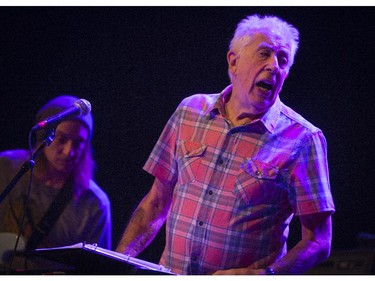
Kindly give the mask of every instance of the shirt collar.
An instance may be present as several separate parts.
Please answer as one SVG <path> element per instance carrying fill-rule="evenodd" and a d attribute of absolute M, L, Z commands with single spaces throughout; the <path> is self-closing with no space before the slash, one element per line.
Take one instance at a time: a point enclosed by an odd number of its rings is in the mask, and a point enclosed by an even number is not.
<path fill-rule="evenodd" d="M 254 120 L 245 126 L 250 126 L 260 122 L 264 127 L 268 131 L 271 133 L 275 130 L 280 113 L 281 109 L 281 101 L 278 95 L 274 104 L 264 115 L 259 118 Z M 210 114 L 210 118 L 213 119 L 215 115 L 220 114 L 224 115 L 225 111 L 225 104 L 229 98 L 232 91 L 232 85 L 228 85 L 219 95 L 215 103 L 209 108 L 207 108 L 207 112 Z"/>

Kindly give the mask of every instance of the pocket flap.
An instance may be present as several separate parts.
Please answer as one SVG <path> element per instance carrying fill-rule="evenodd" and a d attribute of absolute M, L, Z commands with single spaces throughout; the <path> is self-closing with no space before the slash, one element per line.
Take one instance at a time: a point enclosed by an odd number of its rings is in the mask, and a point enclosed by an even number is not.
<path fill-rule="evenodd" d="M 279 171 L 278 167 L 253 159 L 248 159 L 247 161 L 241 164 L 241 168 L 246 172 L 251 175 L 257 178 L 268 179 L 276 179 L 277 175 L 278 175 Z"/>
<path fill-rule="evenodd" d="M 184 140 L 181 144 L 182 154 L 183 152 L 184 157 L 198 157 L 203 155 L 206 149 L 207 145 L 204 144 L 199 142 L 185 141 Z"/>

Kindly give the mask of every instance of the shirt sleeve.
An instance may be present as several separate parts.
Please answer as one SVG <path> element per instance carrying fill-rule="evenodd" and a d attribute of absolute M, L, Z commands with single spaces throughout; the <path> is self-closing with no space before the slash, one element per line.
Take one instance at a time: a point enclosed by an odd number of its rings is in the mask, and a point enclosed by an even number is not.
<path fill-rule="evenodd" d="M 99 246 L 111 250 L 112 248 L 112 225 L 111 206 L 110 201 L 108 197 L 101 188 L 100 188 L 93 182 L 91 182 L 92 187 L 94 192 L 93 196 L 95 199 L 96 203 L 91 205 L 91 212 L 92 216 L 89 221 L 91 222 L 86 225 L 86 242 L 91 243 L 95 243 Z"/>
<path fill-rule="evenodd" d="M 178 170 L 175 157 L 176 153 L 176 144 L 178 128 L 178 121 L 180 113 L 178 108 L 170 118 L 164 128 L 158 140 L 145 164 L 143 169 L 163 182 L 167 182 L 172 184 L 176 184 Z"/>
<path fill-rule="evenodd" d="M 334 212 L 335 208 L 331 192 L 327 156 L 327 145 L 326 140 L 322 132 L 318 131 L 307 135 L 302 142 L 291 170 L 290 184 L 294 190 L 291 204 L 294 212 L 299 216 L 322 212 Z"/>

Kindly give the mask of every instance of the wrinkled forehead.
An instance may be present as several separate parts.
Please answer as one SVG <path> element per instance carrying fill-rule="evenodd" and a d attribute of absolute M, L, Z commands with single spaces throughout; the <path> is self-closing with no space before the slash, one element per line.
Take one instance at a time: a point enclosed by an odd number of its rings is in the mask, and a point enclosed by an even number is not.
<path fill-rule="evenodd" d="M 293 39 L 280 29 L 265 29 L 257 31 L 253 36 L 254 40 L 256 38 L 260 39 L 269 44 L 277 48 L 280 48 L 289 50 L 289 52 L 292 52 L 292 49 Z"/>

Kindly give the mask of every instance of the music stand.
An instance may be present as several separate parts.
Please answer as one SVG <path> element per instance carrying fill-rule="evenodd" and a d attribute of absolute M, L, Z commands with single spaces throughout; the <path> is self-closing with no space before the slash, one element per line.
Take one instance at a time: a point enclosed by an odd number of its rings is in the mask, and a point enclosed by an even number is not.
<path fill-rule="evenodd" d="M 122 254 L 90 244 L 83 243 L 79 243 L 70 246 L 51 248 L 44 248 L 36 249 L 30 253 L 31 255 L 58 262 L 58 263 L 65 264 L 74 268 L 75 269 L 69 273 L 78 274 L 120 274 L 143 275 L 169 275 L 173 274 L 170 269 L 165 268 L 164 266 L 145 261 Z"/>

